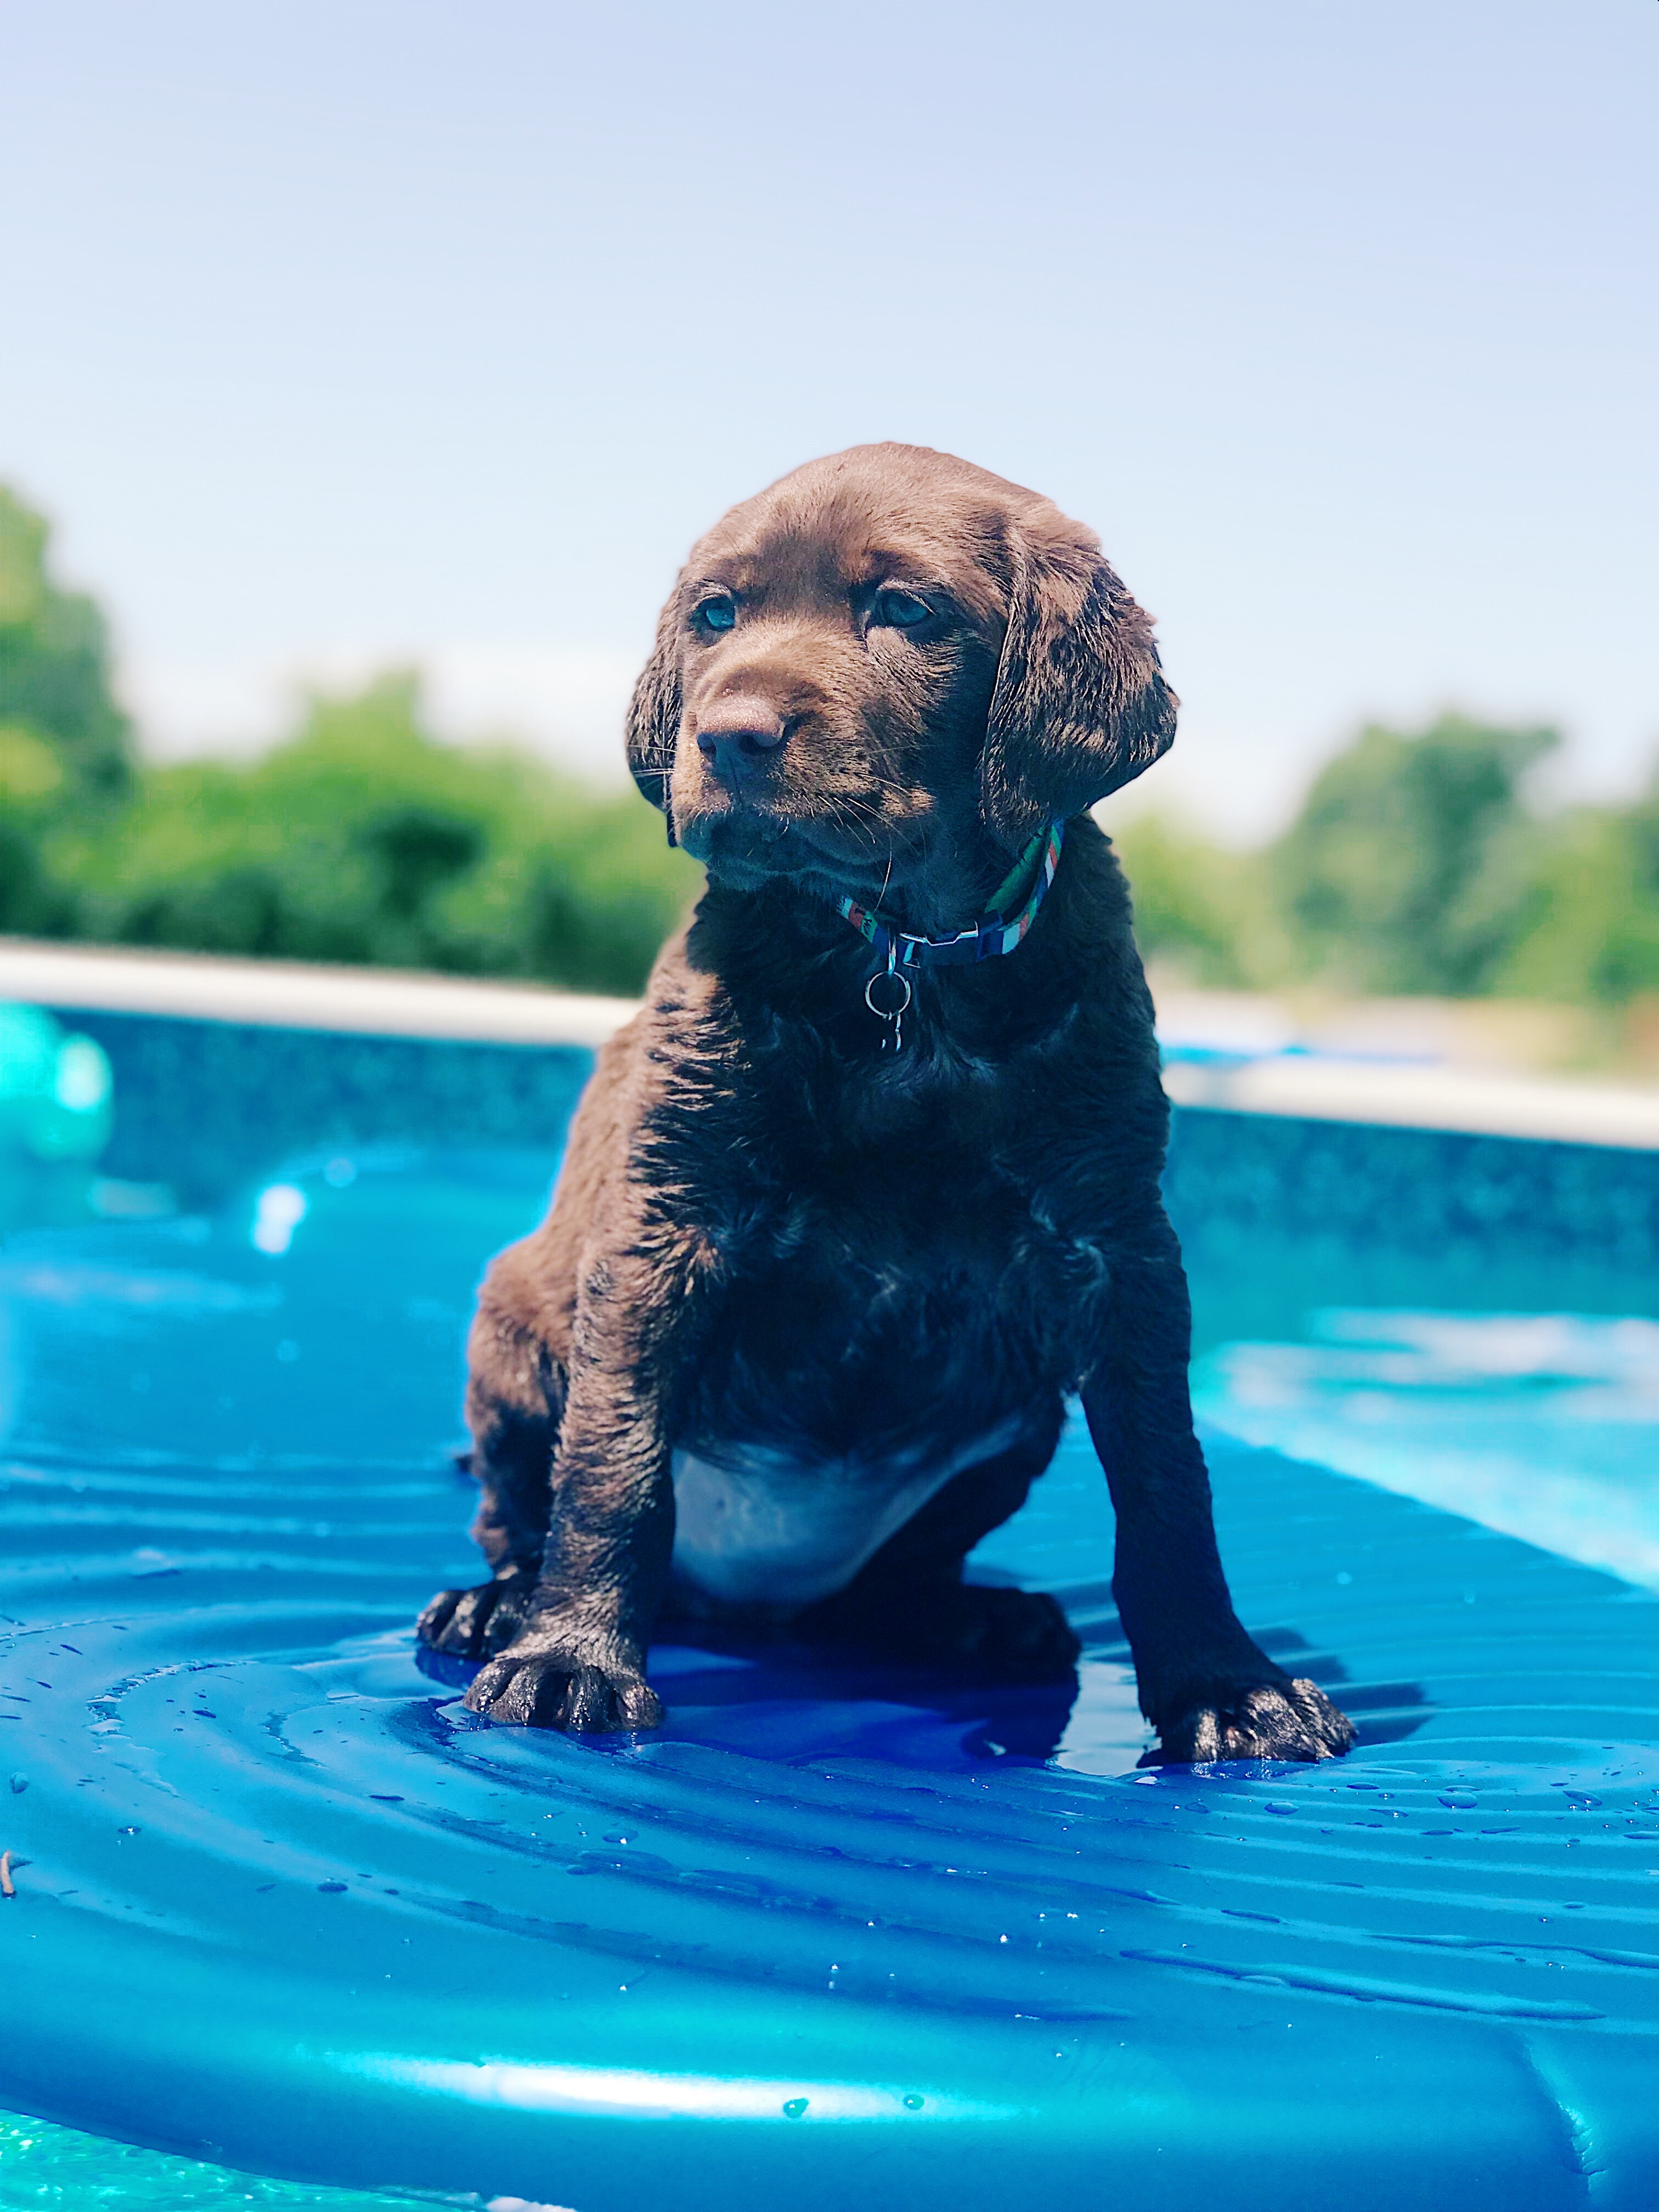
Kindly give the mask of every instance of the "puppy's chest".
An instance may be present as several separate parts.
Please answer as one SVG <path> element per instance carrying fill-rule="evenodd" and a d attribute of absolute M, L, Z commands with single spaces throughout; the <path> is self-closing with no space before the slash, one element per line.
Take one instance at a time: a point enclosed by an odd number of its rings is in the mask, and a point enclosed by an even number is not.
<path fill-rule="evenodd" d="M 900 1449 L 917 1440 L 944 1441 L 988 1425 L 1066 1380 L 1091 1295 L 1106 1279 L 1103 1257 L 1044 1224 L 1017 1185 L 996 1172 L 947 1176 L 862 1162 L 843 1176 L 781 1197 L 750 1224 L 728 1273 L 720 1319 L 702 1371 L 695 1419 L 708 1435 L 775 1437 L 791 1431 L 840 1450 L 875 1437 Z"/>
<path fill-rule="evenodd" d="M 675 1571 L 683 1585 L 720 1601 L 797 1605 L 838 1587 L 954 1474 L 1007 1449 L 1071 1377 L 1088 1280 L 1103 1279 L 1103 1264 L 1047 1224 L 1006 1161 L 942 1139 L 803 1159 L 782 1147 L 732 1235 L 720 1315 L 678 1421 L 673 1468 L 678 1512 Z"/>
<path fill-rule="evenodd" d="M 1008 1449 L 1065 1376 L 1072 1315 L 1047 1237 L 1017 1191 L 993 1178 L 971 1180 L 951 1198 L 934 1187 L 875 1172 L 847 1192 L 805 1192 L 775 1213 L 733 1285 L 676 1441 L 673 1465 L 678 1511 L 675 1571 L 683 1586 L 717 1601 L 792 1607 L 837 1589 L 952 1476 Z"/>
<path fill-rule="evenodd" d="M 801 1172 L 777 1186 L 757 1213 L 738 1273 L 756 1284 L 768 1278 L 798 1297 L 830 1295 L 840 1301 L 1003 1299 L 1065 1273 L 1074 1242 L 1057 1233 L 1033 1205 L 1030 1196 L 993 1156 L 979 1161 L 921 1142 L 883 1156 L 866 1152 L 850 1156 L 829 1172 Z"/>

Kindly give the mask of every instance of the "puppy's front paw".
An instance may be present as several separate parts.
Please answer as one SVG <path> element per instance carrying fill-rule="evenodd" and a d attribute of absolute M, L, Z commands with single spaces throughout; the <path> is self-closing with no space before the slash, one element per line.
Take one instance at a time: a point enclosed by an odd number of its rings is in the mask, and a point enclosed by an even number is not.
<path fill-rule="evenodd" d="M 1189 1763 L 1265 1759 L 1311 1762 L 1343 1754 L 1354 1746 L 1357 1733 L 1345 1714 L 1309 1679 L 1284 1680 L 1233 1686 L 1185 1705 L 1172 1719 L 1159 1721 L 1160 1744 L 1142 1764 Z"/>
<path fill-rule="evenodd" d="M 430 1649 L 471 1660 L 502 1651 L 525 1628 L 538 1576 L 533 1567 L 511 1569 L 489 1583 L 465 1589 L 441 1591 L 424 1609 L 416 1623 L 416 1634 Z"/>
<path fill-rule="evenodd" d="M 465 1705 L 495 1722 L 583 1733 L 611 1733 L 654 1729 L 663 1721 L 663 1708 L 633 1656 L 612 1647 L 601 1651 L 532 1631 L 483 1667 L 465 1693 Z"/>

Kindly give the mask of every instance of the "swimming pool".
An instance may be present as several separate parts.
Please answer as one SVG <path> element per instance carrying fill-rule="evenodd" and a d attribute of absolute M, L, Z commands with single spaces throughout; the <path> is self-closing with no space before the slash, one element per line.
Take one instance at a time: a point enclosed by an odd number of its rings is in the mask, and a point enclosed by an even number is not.
<path fill-rule="evenodd" d="M 1350 1760 L 1315 1769 L 1137 1770 L 1146 1738 L 1109 1593 L 1111 1521 L 1103 1480 L 1075 1434 L 1022 1515 L 981 1548 L 975 1570 L 1060 1592 L 1086 1645 L 1076 1688 L 991 1692 L 775 1649 L 658 1649 L 652 1671 L 672 1710 L 661 1739 L 617 1746 L 485 1727 L 459 1704 L 466 1669 L 416 1661 L 409 1623 L 434 1587 L 472 1574 L 470 1487 L 453 1471 L 463 1325 L 481 1262 L 539 1213 L 586 1054 L 76 1012 L 114 1070 L 115 1125 L 94 1196 L 43 1173 L 0 1252 L 0 1810 L 18 1894 L 0 1905 L 0 2105 L 47 2123 L 0 2124 L 0 2203 L 366 2205 L 523 2199 L 599 2212 L 788 2194 L 796 2204 L 1315 2207 L 1652 2205 L 1659 2021 L 1659 1156 L 1190 1109 L 1179 1116 L 1168 1188 L 1194 1279 L 1197 1393 L 1239 1611 L 1269 1648 L 1335 1690 L 1363 1735 Z"/>

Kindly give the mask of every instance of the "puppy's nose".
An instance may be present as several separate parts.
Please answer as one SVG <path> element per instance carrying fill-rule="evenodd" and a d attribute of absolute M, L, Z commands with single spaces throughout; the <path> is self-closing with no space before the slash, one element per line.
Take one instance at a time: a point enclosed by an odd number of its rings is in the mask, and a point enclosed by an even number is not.
<path fill-rule="evenodd" d="M 785 721 L 775 708 L 761 697 L 739 696 L 715 701 L 698 720 L 697 746 L 719 781 L 734 787 L 782 744 L 787 734 Z"/>

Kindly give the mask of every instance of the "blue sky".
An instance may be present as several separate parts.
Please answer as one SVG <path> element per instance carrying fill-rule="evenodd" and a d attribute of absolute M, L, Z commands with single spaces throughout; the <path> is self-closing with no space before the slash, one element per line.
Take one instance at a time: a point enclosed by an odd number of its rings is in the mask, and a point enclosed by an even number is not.
<path fill-rule="evenodd" d="M 0 19 L 1 468 L 59 521 L 61 565 L 114 611 L 127 689 L 159 750 L 250 743 L 275 731 L 295 680 L 419 658 L 447 727 L 509 723 L 580 763 L 611 767 L 621 700 L 680 555 L 722 507 L 811 454 L 883 435 L 949 447 L 1046 492 L 1097 526 L 1133 589 L 1155 611 L 1185 713 L 1181 740 L 1141 793 L 1243 840 L 1284 818 L 1317 761 L 1366 714 L 1410 721 L 1443 706 L 1561 720 L 1571 740 L 1560 789 L 1630 789 L 1659 750 L 1656 443 L 1659 11 L 1651 0 L 1159 1 L 1158 5 L 667 6 L 271 0 L 14 0 Z"/>

